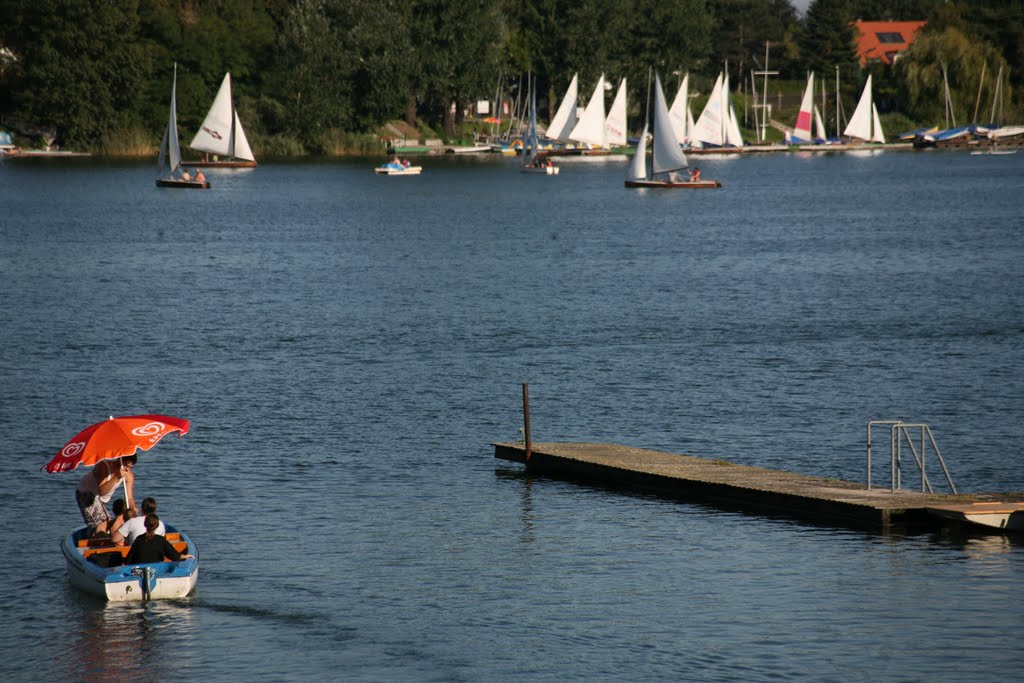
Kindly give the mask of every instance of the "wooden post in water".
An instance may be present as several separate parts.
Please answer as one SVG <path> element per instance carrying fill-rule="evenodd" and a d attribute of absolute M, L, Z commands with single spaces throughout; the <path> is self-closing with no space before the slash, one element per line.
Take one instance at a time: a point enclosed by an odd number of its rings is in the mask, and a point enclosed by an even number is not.
<path fill-rule="evenodd" d="M 525 450 L 525 461 L 529 464 L 531 457 L 531 446 L 530 421 L 528 383 L 522 383 L 523 401 L 524 428 Z"/>

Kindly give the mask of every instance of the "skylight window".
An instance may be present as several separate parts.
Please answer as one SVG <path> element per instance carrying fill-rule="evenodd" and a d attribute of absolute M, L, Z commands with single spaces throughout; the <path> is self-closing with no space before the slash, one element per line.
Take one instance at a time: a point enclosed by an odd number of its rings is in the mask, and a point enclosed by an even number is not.
<path fill-rule="evenodd" d="M 906 42 L 900 32 L 880 32 L 875 34 L 881 44 L 901 44 Z"/>

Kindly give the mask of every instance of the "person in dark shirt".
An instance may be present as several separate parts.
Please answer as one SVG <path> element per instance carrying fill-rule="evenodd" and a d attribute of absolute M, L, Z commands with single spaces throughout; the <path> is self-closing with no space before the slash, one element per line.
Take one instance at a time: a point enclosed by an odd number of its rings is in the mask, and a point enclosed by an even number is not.
<path fill-rule="evenodd" d="M 126 563 L 131 564 L 153 563 L 165 561 L 165 557 L 173 561 L 192 558 L 192 554 L 180 554 L 164 536 L 155 533 L 161 522 L 156 514 L 148 514 L 145 519 L 145 534 L 135 539 L 128 553 Z"/>

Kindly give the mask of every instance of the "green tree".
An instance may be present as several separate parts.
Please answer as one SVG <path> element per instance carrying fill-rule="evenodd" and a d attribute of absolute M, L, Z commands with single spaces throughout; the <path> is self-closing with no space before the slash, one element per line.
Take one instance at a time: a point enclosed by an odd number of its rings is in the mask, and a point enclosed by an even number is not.
<path fill-rule="evenodd" d="M 986 121 L 990 118 L 990 106 L 994 92 L 994 81 L 1001 67 L 1005 75 L 1007 65 L 999 50 L 986 42 L 971 39 L 956 28 L 948 27 L 941 31 L 924 32 L 897 63 L 896 72 L 899 78 L 901 91 L 905 93 L 905 110 L 915 120 L 945 126 L 945 82 L 943 72 L 944 65 L 956 122 L 961 125 Z M 1012 102 L 1011 94 L 1004 83 L 1004 96 L 1007 102 Z M 983 72 L 988 74 L 985 85 L 981 81 Z"/>
<path fill-rule="evenodd" d="M 762 64 L 766 43 L 772 43 L 769 68 L 780 71 L 786 77 L 793 68 L 796 51 L 794 43 L 799 27 L 796 11 L 788 0 L 721 0 L 710 4 L 713 21 L 711 40 L 711 52 L 716 58 L 736 66 L 738 73 L 746 75 L 752 62 Z M 802 73 L 798 68 L 792 76 L 801 77 Z"/>
<path fill-rule="evenodd" d="M 296 0 L 285 20 L 278 38 L 278 70 L 276 88 L 288 112 L 288 131 L 314 149 L 321 145 L 323 135 L 343 121 L 352 120 L 353 104 L 351 98 L 351 62 L 341 35 L 329 19 L 327 3 L 323 0 Z"/>
<path fill-rule="evenodd" d="M 854 18 L 849 0 L 814 0 L 808 7 L 800 40 L 801 61 L 807 70 L 819 73 L 832 73 L 837 65 L 843 73 L 853 73 L 858 67 L 855 46 L 855 29 L 851 23 Z"/>
<path fill-rule="evenodd" d="M 7 0 L 0 18 L 3 27 L 0 42 L 13 52 L 16 60 L 4 79 L 2 99 L 11 124 L 27 133 L 35 132 L 66 147 L 91 149 L 108 130 L 137 124 L 138 96 L 146 68 L 145 56 L 138 47 L 138 13 L 136 0 L 113 3 L 81 3 L 74 0 Z"/>

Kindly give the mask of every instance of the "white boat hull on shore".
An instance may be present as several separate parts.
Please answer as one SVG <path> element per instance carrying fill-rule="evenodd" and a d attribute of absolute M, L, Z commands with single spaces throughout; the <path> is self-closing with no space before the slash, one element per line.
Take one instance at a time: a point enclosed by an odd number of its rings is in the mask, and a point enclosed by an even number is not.
<path fill-rule="evenodd" d="M 955 505 L 948 505 L 928 507 L 929 512 L 955 521 L 1007 531 L 1024 531 L 1024 503 L 992 502 Z"/>

